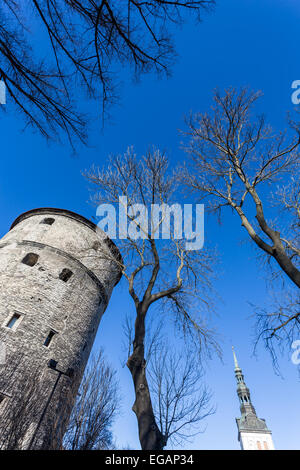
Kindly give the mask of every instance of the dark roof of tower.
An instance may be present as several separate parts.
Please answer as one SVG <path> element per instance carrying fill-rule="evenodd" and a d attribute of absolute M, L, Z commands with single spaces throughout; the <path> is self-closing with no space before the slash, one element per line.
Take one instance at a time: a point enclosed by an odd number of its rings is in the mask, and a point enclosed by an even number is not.
<path fill-rule="evenodd" d="M 242 417 L 240 418 L 236 418 L 237 425 L 240 432 L 242 431 L 247 432 L 252 432 L 256 433 L 259 432 L 270 433 L 271 435 L 271 431 L 268 428 L 266 423 L 264 419 L 258 418 L 255 414 L 249 413 L 245 415 L 240 416 Z"/>

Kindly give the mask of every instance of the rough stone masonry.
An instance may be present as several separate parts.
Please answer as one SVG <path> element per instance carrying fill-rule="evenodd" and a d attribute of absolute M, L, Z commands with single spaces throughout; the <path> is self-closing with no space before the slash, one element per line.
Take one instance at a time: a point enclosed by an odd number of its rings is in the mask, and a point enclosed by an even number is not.
<path fill-rule="evenodd" d="M 0 344 L 5 347 L 5 364 L 0 364 L 0 449 L 41 449 L 60 448 L 63 435 L 80 381 L 92 347 L 101 317 L 106 308 L 113 289 L 121 277 L 121 256 L 114 243 L 90 221 L 79 215 L 66 210 L 50 208 L 41 208 L 24 213 L 16 219 L 10 230 L 0 241 Z"/>

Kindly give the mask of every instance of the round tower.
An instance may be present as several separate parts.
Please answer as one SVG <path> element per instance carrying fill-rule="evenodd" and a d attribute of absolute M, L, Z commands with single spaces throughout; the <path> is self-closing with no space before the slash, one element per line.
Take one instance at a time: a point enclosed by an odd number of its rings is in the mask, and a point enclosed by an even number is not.
<path fill-rule="evenodd" d="M 5 363 L 0 365 L 0 448 L 22 448 L 45 449 L 60 445 L 73 401 L 92 347 L 101 317 L 107 306 L 113 289 L 121 277 L 121 255 L 112 241 L 91 222 L 78 214 L 66 210 L 50 208 L 41 208 L 24 213 L 17 218 L 9 231 L 0 241 L 0 345 L 5 351 Z"/>

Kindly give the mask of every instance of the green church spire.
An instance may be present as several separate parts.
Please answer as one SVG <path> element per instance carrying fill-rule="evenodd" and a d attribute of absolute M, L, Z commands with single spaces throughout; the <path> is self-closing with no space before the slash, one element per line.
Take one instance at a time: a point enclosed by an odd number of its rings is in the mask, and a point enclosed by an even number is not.
<path fill-rule="evenodd" d="M 244 380 L 244 376 L 243 375 L 242 370 L 239 366 L 235 352 L 232 346 L 235 369 L 234 368 L 237 384 L 237 393 L 239 398 L 241 414 L 245 415 L 249 413 L 254 414 L 256 417 L 256 412 L 253 406 L 251 401 L 250 392 Z"/>
<path fill-rule="evenodd" d="M 233 355 L 234 359 L 235 369 L 239 369 L 239 367 L 236 355 L 234 349 L 233 345 L 232 347 Z"/>
<path fill-rule="evenodd" d="M 268 429 L 264 419 L 258 418 L 254 407 L 252 403 L 249 389 L 246 384 L 244 378 L 242 371 L 238 363 L 234 348 L 232 347 L 234 363 L 234 369 L 237 385 L 237 393 L 240 405 L 241 417 L 236 419 L 239 435 L 239 439 L 241 442 L 242 449 L 250 449 L 254 441 L 253 442 L 254 437 L 248 437 L 251 436 L 262 436 L 271 435 L 271 431 Z M 268 448 L 274 448 L 273 442 L 264 437 L 263 444 L 265 441 Z M 249 448 L 248 446 L 251 440 L 251 445 Z"/>

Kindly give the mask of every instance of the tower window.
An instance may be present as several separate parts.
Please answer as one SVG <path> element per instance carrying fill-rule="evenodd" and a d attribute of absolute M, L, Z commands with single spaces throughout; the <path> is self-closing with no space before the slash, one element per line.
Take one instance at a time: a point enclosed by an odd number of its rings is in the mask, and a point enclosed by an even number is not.
<path fill-rule="evenodd" d="M 50 344 L 55 334 L 55 332 L 51 330 L 48 335 L 46 339 L 45 340 L 44 345 L 45 347 L 49 347 Z"/>
<path fill-rule="evenodd" d="M 12 317 L 10 319 L 6 325 L 6 327 L 11 329 L 15 326 L 17 321 L 20 319 L 21 315 L 16 313 L 14 313 Z"/>
<path fill-rule="evenodd" d="M 264 441 L 264 449 L 267 450 L 268 450 L 268 445 L 266 441 Z"/>
<path fill-rule="evenodd" d="M 54 223 L 55 219 L 53 218 L 47 218 L 43 219 L 40 223 L 42 224 L 51 225 Z"/>
<path fill-rule="evenodd" d="M 39 256 L 37 254 L 33 253 L 29 253 L 23 258 L 22 263 L 23 263 L 27 265 L 32 267 L 33 266 L 37 263 Z"/>
<path fill-rule="evenodd" d="M 257 446 L 258 450 L 262 450 L 261 443 L 260 441 L 257 441 Z"/>
<path fill-rule="evenodd" d="M 66 282 L 70 279 L 73 274 L 73 272 L 68 269 L 64 268 L 66 269 L 63 269 L 59 276 L 59 280 L 60 279 L 65 282 Z"/>

